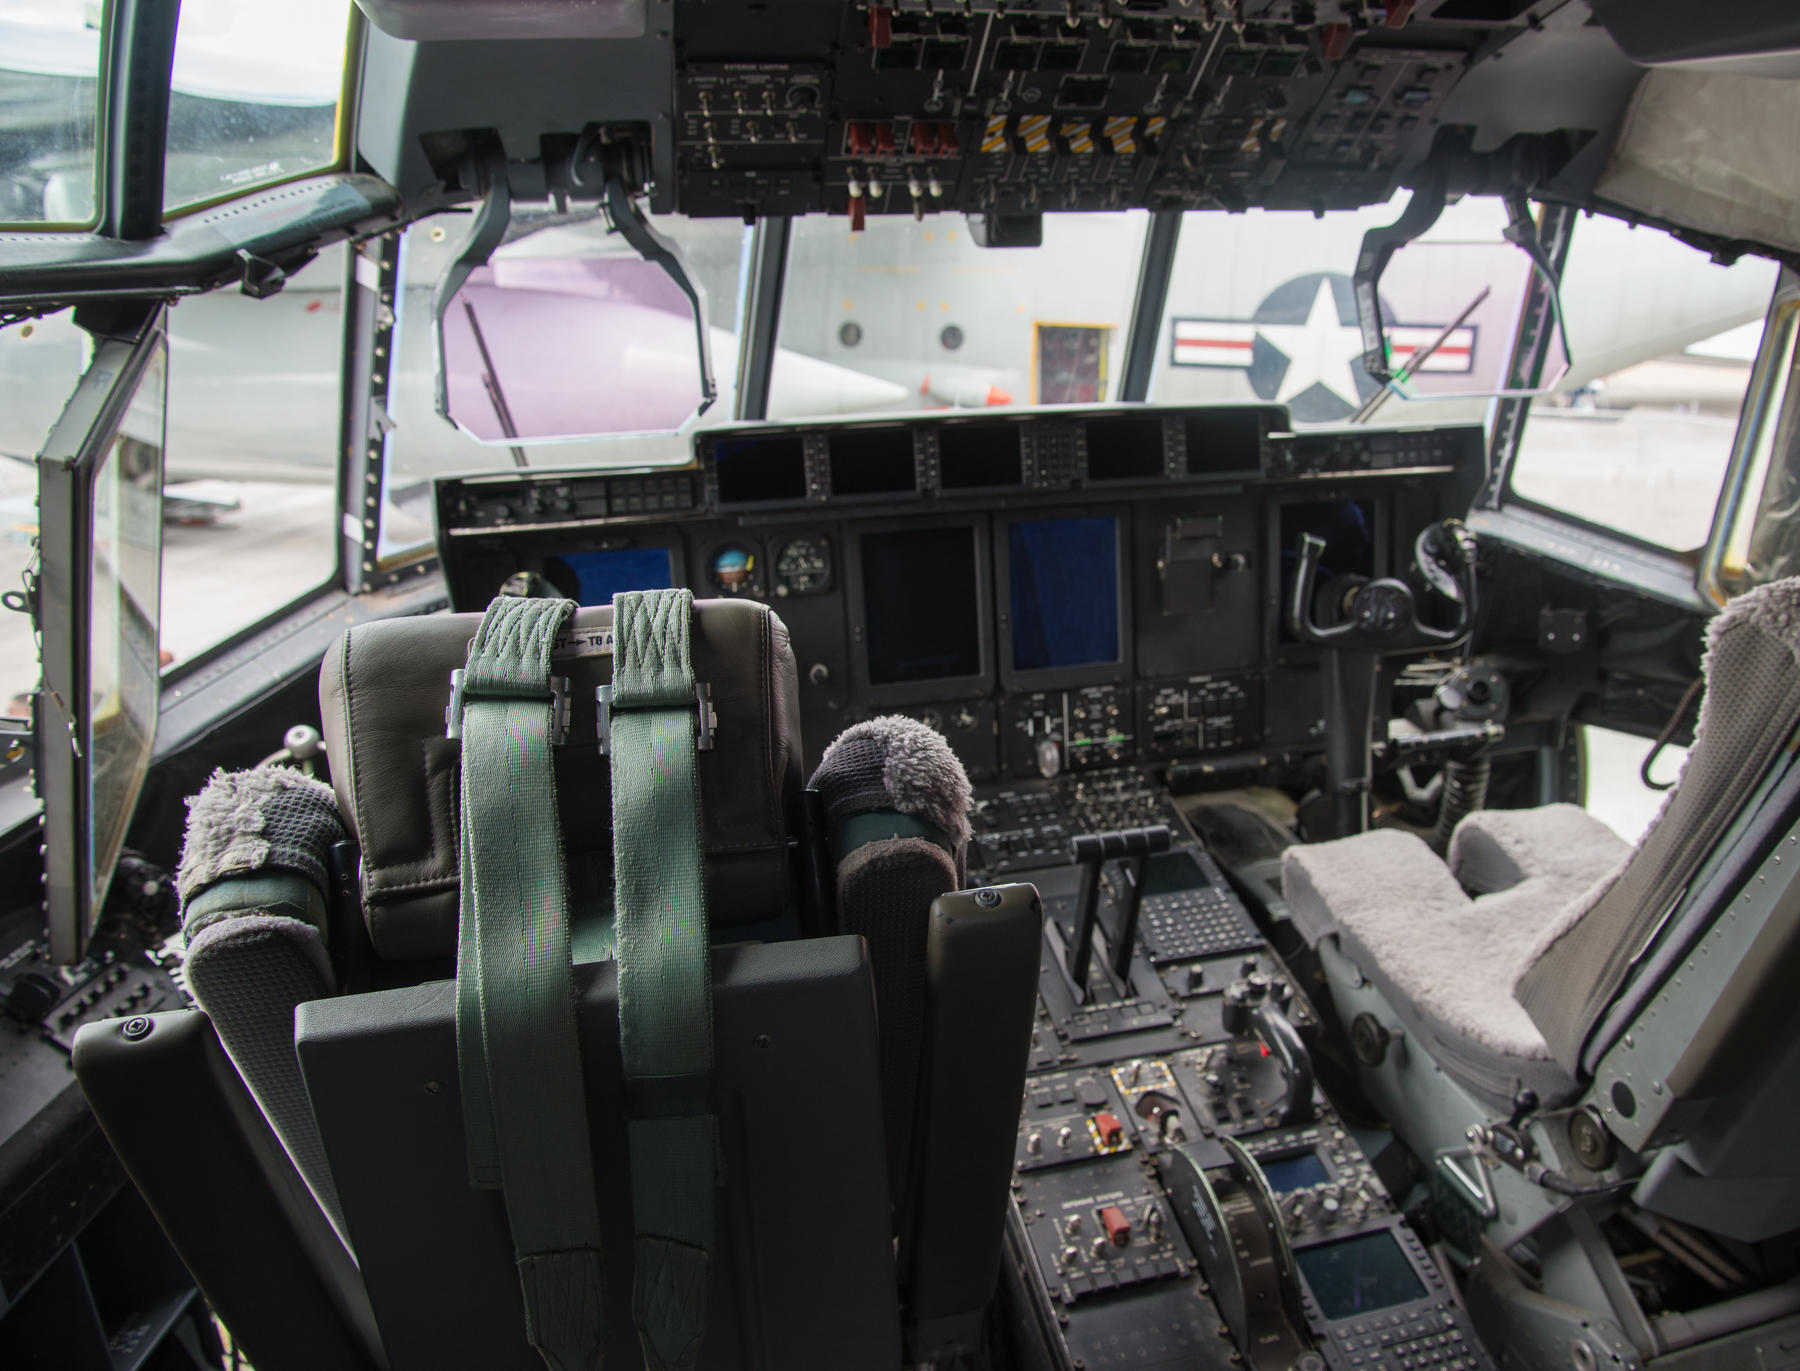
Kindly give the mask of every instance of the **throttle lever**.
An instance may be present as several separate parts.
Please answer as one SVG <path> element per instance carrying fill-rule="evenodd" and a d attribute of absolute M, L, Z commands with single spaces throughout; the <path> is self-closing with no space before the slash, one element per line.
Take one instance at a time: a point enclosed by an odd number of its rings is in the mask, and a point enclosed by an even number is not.
<path fill-rule="evenodd" d="M 1278 1116 L 1278 1127 L 1312 1122 L 1316 1112 L 1313 1097 L 1314 1073 L 1310 1055 L 1295 1025 L 1271 995 L 1267 980 L 1258 974 L 1234 982 L 1226 991 L 1222 1006 L 1222 1024 L 1235 1038 L 1256 1037 L 1278 1064 L 1283 1080 L 1283 1095 L 1274 1111 Z"/>

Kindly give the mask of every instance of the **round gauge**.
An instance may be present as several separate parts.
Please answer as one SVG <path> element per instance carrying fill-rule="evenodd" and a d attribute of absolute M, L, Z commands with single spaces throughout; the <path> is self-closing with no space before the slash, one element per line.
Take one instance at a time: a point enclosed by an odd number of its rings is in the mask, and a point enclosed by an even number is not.
<path fill-rule="evenodd" d="M 735 596 L 752 593 L 755 589 L 756 558 L 754 553 L 738 545 L 726 545 L 713 553 L 708 565 L 709 578 L 716 589 L 724 595 Z"/>
<path fill-rule="evenodd" d="M 799 537 L 788 542 L 779 552 L 775 569 L 777 596 L 817 594 L 829 588 L 832 578 L 829 542 L 822 537 Z"/>

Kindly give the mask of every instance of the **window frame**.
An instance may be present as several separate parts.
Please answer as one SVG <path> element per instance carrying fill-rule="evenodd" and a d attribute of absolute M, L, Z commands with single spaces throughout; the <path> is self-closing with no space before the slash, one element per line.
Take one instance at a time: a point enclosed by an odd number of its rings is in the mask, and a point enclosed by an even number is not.
<path fill-rule="evenodd" d="M 1530 525 L 1548 523 L 1579 531 L 1587 571 L 1660 598 L 1667 598 L 1670 582 L 1684 582 L 1692 598 L 1684 597 L 1684 607 L 1697 606 L 1702 599 L 1693 549 L 1676 549 L 1525 496 L 1514 487 L 1513 480 L 1534 397 L 1497 399 L 1492 411 L 1489 480 L 1470 511 L 1485 515 L 1488 531 L 1569 563 L 1568 551 L 1551 547 Z M 1575 231 L 1576 215 L 1570 207 L 1557 205 L 1567 229 L 1552 240 L 1552 259 L 1560 277 L 1565 270 Z M 1629 572 L 1632 568 L 1649 562 L 1655 566 L 1654 581 Z M 1741 408 L 1732 462 L 1744 429 L 1746 410 Z M 1509 520 L 1508 513 L 1515 509 L 1531 517 L 1523 524 Z M 1756 386 L 1755 371 L 1744 403 L 1747 407 Z M 1729 464 L 1719 492 L 1721 496 L 1732 477 Z M 1606 555 L 1609 548 L 1621 554 L 1615 559 Z M 1611 574 L 1601 568 L 1603 563 L 1614 566 Z M 1715 507 L 1714 529 L 1719 518 Z"/>
<path fill-rule="evenodd" d="M 114 438 L 157 355 L 167 360 L 166 309 L 158 303 L 96 335 L 93 357 L 45 443 L 38 461 L 40 521 L 36 616 L 40 639 L 40 679 L 33 705 L 33 785 L 43 809 L 46 898 L 51 957 L 62 964 L 79 960 L 92 932 L 98 903 L 91 885 L 94 830 L 90 700 L 92 674 L 93 528 L 96 476 L 112 453 Z M 163 702 L 161 673 L 154 675 L 157 697 L 147 744 L 152 765 Z M 157 456 L 159 496 L 166 469 L 166 438 Z M 45 605 L 61 602 L 67 614 L 45 615 Z M 160 586 L 162 554 L 159 528 L 157 573 Z M 74 746 L 54 746 L 52 740 L 67 737 Z M 160 590 L 157 614 L 158 643 L 162 613 Z"/>
<path fill-rule="evenodd" d="M 1726 586 L 1723 566 L 1741 509 L 1750 501 L 1749 516 L 1753 522 L 1775 464 L 1793 464 L 1796 452 L 1760 451 L 1764 440 L 1774 444 L 1787 411 L 1800 404 L 1800 273 L 1784 265 L 1771 298 L 1727 467 L 1724 474 L 1708 538 L 1703 546 L 1696 573 L 1696 589 L 1711 606 L 1720 607 L 1737 592 Z M 1751 490 L 1751 478 L 1760 471 L 1763 479 Z"/>

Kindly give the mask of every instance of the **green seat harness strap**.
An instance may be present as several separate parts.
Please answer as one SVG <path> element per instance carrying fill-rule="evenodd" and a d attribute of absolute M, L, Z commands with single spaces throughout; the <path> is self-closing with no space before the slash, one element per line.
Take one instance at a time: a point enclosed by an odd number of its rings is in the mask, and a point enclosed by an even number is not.
<path fill-rule="evenodd" d="M 719 1164 L 713 1084 L 714 1063 L 708 929 L 696 750 L 710 743 L 710 722 L 704 687 L 695 682 L 690 649 L 692 594 L 685 589 L 620 593 L 614 597 L 615 654 L 612 685 L 602 699 L 602 731 L 611 760 L 619 1008 L 635 1226 L 633 1314 L 649 1371 L 689 1371 L 696 1364 L 707 1323 Z"/>
<path fill-rule="evenodd" d="M 466 669 L 454 677 L 447 731 L 461 738 L 461 867 L 456 1017 L 460 1080 L 472 1184 L 503 1187 L 524 1301 L 527 1336 L 552 1371 L 593 1371 L 603 1356 L 603 1295 L 598 1208 L 576 1023 L 566 871 L 554 787 L 551 744 L 558 729 L 558 701 L 550 674 L 551 644 L 576 607 L 570 602 L 504 597 L 490 604 L 469 647 Z"/>

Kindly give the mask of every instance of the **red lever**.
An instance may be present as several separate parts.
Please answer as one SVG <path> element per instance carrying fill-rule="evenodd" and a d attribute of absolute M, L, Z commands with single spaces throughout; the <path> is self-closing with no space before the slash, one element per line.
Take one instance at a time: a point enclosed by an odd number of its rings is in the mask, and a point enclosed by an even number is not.
<path fill-rule="evenodd" d="M 878 49 L 891 47 L 892 39 L 891 8 L 880 6 L 871 6 L 868 12 L 868 24 L 871 47 Z"/>
<path fill-rule="evenodd" d="M 1102 1112 L 1093 1116 L 1093 1121 L 1103 1146 L 1110 1148 L 1120 1145 L 1123 1139 L 1123 1127 L 1121 1121 L 1111 1112 Z"/>
<path fill-rule="evenodd" d="M 877 155 L 889 156 L 893 155 L 895 151 L 894 129 L 892 123 L 877 123 L 874 128 L 874 136 Z"/>
<path fill-rule="evenodd" d="M 1100 1217 L 1107 1237 L 1113 1245 L 1122 1247 L 1129 1244 L 1131 1236 L 1131 1225 L 1129 1219 L 1118 1206 L 1108 1206 L 1100 1209 Z"/>

